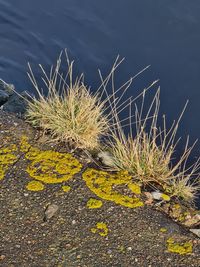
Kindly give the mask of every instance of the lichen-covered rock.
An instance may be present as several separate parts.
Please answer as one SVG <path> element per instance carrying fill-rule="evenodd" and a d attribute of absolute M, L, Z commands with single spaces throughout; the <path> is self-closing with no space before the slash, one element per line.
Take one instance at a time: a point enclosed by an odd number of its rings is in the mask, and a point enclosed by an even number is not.
<path fill-rule="evenodd" d="M 94 198 L 90 198 L 87 203 L 87 207 L 90 209 L 95 209 L 99 208 L 103 205 L 102 201 Z"/>
<path fill-rule="evenodd" d="M 14 145 L 10 145 L 10 147 L 3 147 L 5 148 L 0 147 L 0 180 L 2 180 L 3 179 L 6 172 L 9 168 L 9 166 L 13 164 L 17 161 L 18 157 L 12 153 L 16 151 L 16 146 Z"/>
<path fill-rule="evenodd" d="M 99 172 L 99 169 L 87 172 L 85 164 L 79 173 L 60 183 L 60 179 L 64 174 L 65 170 L 70 171 L 68 163 L 74 161 L 75 155 L 67 159 L 62 155 L 68 153 L 63 146 L 60 152 L 59 146 L 46 143 L 38 142 L 39 133 L 22 120 L 18 119 L 12 114 L 6 113 L 0 110 L 0 168 L 3 172 L 0 182 L 0 200 L 1 204 L 0 221 L 1 226 L 0 259 L 0 266 L 11 266 L 14 262 L 15 266 L 157 266 L 187 266 L 194 267 L 199 266 L 199 240 L 191 233 L 172 221 L 168 216 L 149 206 L 135 210 L 131 210 L 126 207 L 140 203 L 135 198 L 143 198 L 143 194 L 139 194 L 141 190 L 130 175 L 125 172 Z M 94 199 L 102 201 L 103 205 L 98 209 L 89 209 L 85 206 L 90 198 L 94 198 L 89 203 L 93 208 L 99 206 L 101 202 L 95 202 Z M 56 179 L 55 183 L 45 183 L 47 176 Z M 167 210 L 171 210 L 170 205 L 171 201 L 164 204 Z M 81 175 L 82 170 L 85 175 L 83 182 Z M 54 163 L 49 169 L 49 161 Z M 30 174 L 25 170 L 30 166 Z M 30 191 L 25 190 L 28 185 Z M 115 199 L 119 205 L 114 204 Z M 71 185 L 71 191 L 67 192 Z M 86 187 L 87 183 L 91 190 Z M 62 157 L 58 159 L 60 153 Z M 59 154 L 55 154 L 57 150 Z"/>
<path fill-rule="evenodd" d="M 193 247 L 191 242 L 190 241 L 188 242 L 177 243 L 173 238 L 169 238 L 167 241 L 167 248 L 169 252 L 176 253 L 181 255 L 188 254 L 192 253 Z"/>
<path fill-rule="evenodd" d="M 144 205 L 142 201 L 138 196 L 141 192 L 139 187 L 140 186 L 132 182 L 132 176 L 129 175 L 128 172 L 124 171 L 119 172 L 115 174 L 111 174 L 107 172 L 94 169 L 90 168 L 89 168 L 82 174 L 83 179 L 86 183 L 87 187 L 96 195 L 100 198 L 111 201 L 115 202 L 115 203 L 126 207 L 133 208 L 140 207 Z M 118 189 L 122 186 L 126 187 L 130 190 L 131 196 L 127 195 L 122 192 L 122 194 Z"/>
<path fill-rule="evenodd" d="M 107 224 L 102 222 L 99 222 L 97 223 L 95 228 L 91 228 L 91 232 L 95 234 L 95 233 L 99 234 L 99 235 L 104 237 L 108 235 L 108 229 Z"/>

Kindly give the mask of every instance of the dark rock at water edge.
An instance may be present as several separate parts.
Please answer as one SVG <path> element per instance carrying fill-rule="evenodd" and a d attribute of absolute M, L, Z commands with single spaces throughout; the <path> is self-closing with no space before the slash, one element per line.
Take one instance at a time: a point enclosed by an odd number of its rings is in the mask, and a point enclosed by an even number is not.
<path fill-rule="evenodd" d="M 4 81 L 1 78 L 0 80 L 0 106 L 2 110 L 9 112 L 14 113 L 19 117 L 23 117 L 24 114 L 26 110 L 27 104 L 27 100 L 31 100 L 31 98 L 28 92 L 27 91 L 23 91 L 23 92 L 19 94 L 15 91 L 15 87 L 13 84 L 9 84 Z"/>
<path fill-rule="evenodd" d="M 9 98 L 9 97 L 8 93 L 0 89 L 0 106 L 4 104 Z"/>
<path fill-rule="evenodd" d="M 5 92 L 6 93 L 10 96 L 13 95 L 13 94 L 15 90 L 15 86 L 13 84 L 9 84 L 4 81 L 1 79 L 0 80 L 0 90 Z"/>
<path fill-rule="evenodd" d="M 24 91 L 19 95 L 15 93 L 10 97 L 9 97 L 8 101 L 4 104 L 2 109 L 7 112 L 15 113 L 18 116 L 22 118 L 26 110 L 27 104 L 27 100 L 31 98 L 27 92 L 25 91 Z"/>

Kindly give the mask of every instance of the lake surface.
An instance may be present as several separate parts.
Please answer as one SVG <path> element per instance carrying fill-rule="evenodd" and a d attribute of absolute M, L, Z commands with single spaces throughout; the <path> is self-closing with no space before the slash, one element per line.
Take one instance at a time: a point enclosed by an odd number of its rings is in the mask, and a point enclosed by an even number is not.
<path fill-rule="evenodd" d="M 31 91 L 31 85 L 27 77 L 27 62 L 30 62 L 37 75 L 36 65 L 40 63 L 46 68 L 53 64 L 62 49 L 67 48 L 70 56 L 76 61 L 76 71 L 85 73 L 87 83 L 95 88 L 99 85 L 99 81 L 97 69 L 100 68 L 104 74 L 109 70 L 114 60 L 118 54 L 126 58 L 118 73 L 117 82 L 124 81 L 147 65 L 152 66 L 136 80 L 135 85 L 130 88 L 129 95 L 135 95 L 151 82 L 160 78 L 161 94 L 161 112 L 166 114 L 169 121 L 176 120 L 188 98 L 190 102 L 180 126 L 179 134 L 185 138 L 188 133 L 191 137 L 191 142 L 200 137 L 200 51 L 200 0 L 170 0 L 166 1 L 154 0 L 103 0 L 99 1 L 89 0 L 58 0 L 54 1 L 40 0 L 29 1 L 25 0 L 0 0 L 0 77 L 6 81 L 14 84 L 19 91 L 26 89 Z M 195 161 L 195 157 L 200 154 L 200 143 L 198 143 L 193 152 L 191 161 Z M 177 148 L 182 149 L 181 143 Z"/>

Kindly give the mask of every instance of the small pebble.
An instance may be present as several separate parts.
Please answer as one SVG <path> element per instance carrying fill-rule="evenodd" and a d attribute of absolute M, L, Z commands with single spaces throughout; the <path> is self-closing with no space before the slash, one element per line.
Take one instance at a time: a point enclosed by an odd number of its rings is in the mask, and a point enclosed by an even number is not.
<path fill-rule="evenodd" d="M 48 206 L 47 207 L 45 211 L 44 219 L 42 220 L 47 221 L 49 219 L 51 219 L 55 214 L 58 210 L 59 206 L 58 208 L 58 205 L 52 204 Z"/>
<path fill-rule="evenodd" d="M 200 229 L 190 229 L 191 232 L 196 235 L 200 238 Z"/>
<path fill-rule="evenodd" d="M 4 258 L 7 256 L 3 255 L 0 255 L 0 260 L 6 259 Z"/>

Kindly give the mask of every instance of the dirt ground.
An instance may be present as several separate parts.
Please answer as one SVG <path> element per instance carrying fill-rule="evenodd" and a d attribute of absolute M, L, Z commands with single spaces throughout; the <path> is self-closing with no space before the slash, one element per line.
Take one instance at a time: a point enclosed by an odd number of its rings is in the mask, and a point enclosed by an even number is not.
<path fill-rule="evenodd" d="M 27 171 L 26 151 L 19 151 L 18 147 L 22 136 L 26 135 L 33 146 L 39 146 L 41 150 L 49 147 L 39 143 L 37 132 L 21 120 L 0 111 L 0 176 L 2 169 L 4 173 L 0 181 L 0 266 L 5 267 L 96 267 L 135 267 L 139 266 L 146 267 L 196 267 L 200 266 L 200 244 L 199 239 L 185 228 L 174 222 L 164 214 L 148 206 L 136 208 L 129 208 L 116 204 L 111 201 L 101 199 L 88 188 L 80 173 L 75 175 L 63 184 L 70 187 L 69 191 L 62 189 L 62 184 L 45 184 L 45 188 L 40 191 L 33 191 L 27 190 L 27 184 L 33 180 Z M 178 243 L 189 242 L 192 246 L 192 253 L 181 255 L 169 251 L 167 240 L 172 237 Z M 100 208 L 89 209 L 87 203 L 90 198 L 101 200 L 103 204 Z M 52 217 L 47 215 L 48 207 L 54 207 L 59 208 Z M 8 154 L 15 155 L 8 158 Z M 55 146 L 48 148 L 54 150 Z"/>

